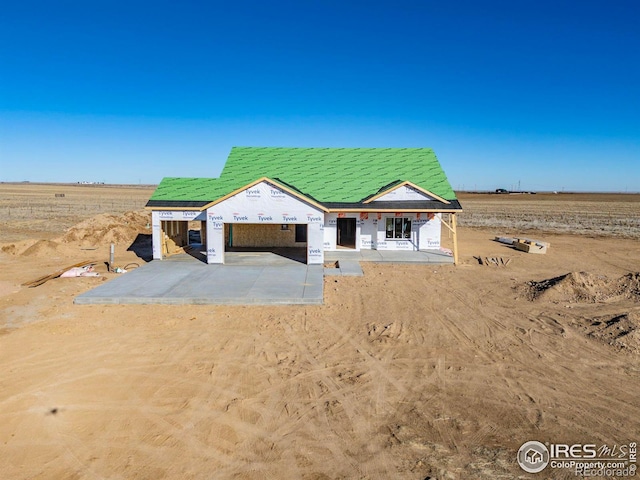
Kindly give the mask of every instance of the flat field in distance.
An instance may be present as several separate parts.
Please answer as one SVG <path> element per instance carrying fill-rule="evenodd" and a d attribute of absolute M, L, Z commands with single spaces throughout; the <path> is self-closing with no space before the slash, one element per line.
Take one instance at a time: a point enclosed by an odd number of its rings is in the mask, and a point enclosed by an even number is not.
<path fill-rule="evenodd" d="M 502 234 L 521 233 L 531 230 L 598 236 L 614 236 L 626 238 L 640 238 L 640 194 L 583 193 L 491 194 L 459 192 L 458 197 L 464 210 L 459 216 L 459 224 L 464 227 L 499 229 Z M 100 185 L 64 184 L 0 183 L 0 243 L 14 242 L 29 239 L 51 239 L 62 235 L 67 229 L 80 222 L 101 213 L 111 213 L 115 214 L 142 209 L 155 189 L 154 185 Z"/>
<path fill-rule="evenodd" d="M 29 239 L 51 239 L 62 235 L 68 228 L 82 221 L 101 213 L 121 213 L 142 209 L 155 189 L 155 186 L 143 185 L 52 184 L 20 183 L 0 183 L 0 243 L 14 242 Z"/>
<path fill-rule="evenodd" d="M 640 238 L 640 194 L 588 193 L 566 193 L 510 194 L 469 193 L 461 192 L 457 194 L 464 211 L 459 217 L 459 225 L 469 227 L 502 228 L 506 234 L 513 230 L 520 232 L 531 230 L 559 233 L 568 233 L 595 236 L 614 236 L 628 238 Z"/>

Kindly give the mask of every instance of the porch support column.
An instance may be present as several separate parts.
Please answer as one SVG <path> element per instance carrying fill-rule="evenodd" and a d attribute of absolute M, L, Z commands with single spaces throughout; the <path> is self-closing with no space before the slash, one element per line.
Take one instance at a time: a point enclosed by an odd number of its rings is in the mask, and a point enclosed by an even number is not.
<path fill-rule="evenodd" d="M 152 211 L 152 244 L 153 260 L 160 260 L 163 258 L 162 245 L 162 237 L 164 234 L 161 227 L 160 212 L 158 211 Z"/>
<path fill-rule="evenodd" d="M 454 265 L 458 266 L 459 262 L 458 253 L 457 230 L 457 225 L 456 214 L 452 212 L 451 217 L 452 231 L 453 239 L 452 237 L 453 243 L 453 249 Z"/>
<path fill-rule="evenodd" d="M 207 264 L 220 264 L 224 263 L 224 224 L 222 220 L 213 220 L 209 214 L 207 214 L 206 239 L 206 248 Z"/>
<path fill-rule="evenodd" d="M 458 252 L 457 235 L 457 221 L 455 213 L 449 213 L 450 223 L 445 221 L 441 220 L 441 224 L 447 227 L 452 234 L 453 246 L 453 252 L 454 266 L 459 264 Z"/>
<path fill-rule="evenodd" d="M 309 223 L 307 226 L 307 265 L 318 264 L 322 265 L 324 262 L 324 234 L 323 225 L 319 223 Z"/>

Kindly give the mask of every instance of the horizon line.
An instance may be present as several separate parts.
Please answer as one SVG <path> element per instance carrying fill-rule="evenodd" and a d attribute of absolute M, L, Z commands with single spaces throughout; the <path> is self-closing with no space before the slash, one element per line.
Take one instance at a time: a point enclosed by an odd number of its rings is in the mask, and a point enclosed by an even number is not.
<path fill-rule="evenodd" d="M 475 189 L 471 190 L 463 189 L 453 189 L 454 193 L 479 194 L 514 195 L 543 194 L 621 194 L 638 195 L 640 191 L 606 190 L 515 190 L 498 193 L 495 189 Z M 157 187 L 159 183 L 120 183 L 80 181 L 73 182 L 51 181 L 53 182 L 24 180 L 22 181 L 0 181 L 0 184 L 8 184 L 19 185 L 23 184 L 42 185 L 56 185 L 75 186 L 98 187 L 112 187 L 116 186 L 133 187 Z"/>

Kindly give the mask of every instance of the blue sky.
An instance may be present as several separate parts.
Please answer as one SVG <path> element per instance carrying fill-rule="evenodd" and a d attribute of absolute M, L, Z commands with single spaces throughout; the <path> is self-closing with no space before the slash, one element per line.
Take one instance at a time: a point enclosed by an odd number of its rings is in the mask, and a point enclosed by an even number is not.
<path fill-rule="evenodd" d="M 158 183 L 163 176 L 218 176 L 231 146 L 433 147 L 455 189 L 521 188 L 535 190 L 640 191 L 640 3 L 635 0 L 603 1 L 421 1 L 417 0 L 235 1 L 60 1 L 5 2 L 0 20 L 0 181 L 104 181 L 108 183 Z"/>

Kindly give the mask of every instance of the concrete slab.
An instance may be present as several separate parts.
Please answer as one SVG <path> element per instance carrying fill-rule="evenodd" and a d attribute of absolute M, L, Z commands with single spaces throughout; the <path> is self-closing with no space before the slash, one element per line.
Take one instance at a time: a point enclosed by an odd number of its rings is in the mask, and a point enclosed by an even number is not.
<path fill-rule="evenodd" d="M 274 258 L 264 254 L 250 262 L 240 259 L 232 265 L 207 265 L 188 255 L 176 255 L 164 260 L 155 260 L 76 297 L 73 303 L 80 304 L 252 304 L 258 305 L 275 304 L 323 304 L 323 267 L 319 265 L 307 265 L 285 257 Z"/>
<path fill-rule="evenodd" d="M 359 262 L 356 260 L 347 259 L 343 259 L 338 262 L 339 268 L 343 276 L 363 276 L 364 274 Z"/>
<path fill-rule="evenodd" d="M 425 251 L 413 252 L 364 250 L 360 251 L 348 250 L 325 252 L 325 263 L 338 262 L 339 268 L 325 268 L 321 265 L 307 265 L 302 262 L 305 250 L 282 249 L 266 251 L 245 251 L 225 252 L 225 265 L 208 265 L 197 259 L 202 256 L 195 250 L 190 254 L 175 255 L 165 260 L 155 260 L 76 297 L 73 303 L 80 304 L 234 304 L 238 305 L 295 304 L 323 304 L 323 275 L 360 276 L 364 275 L 359 262 L 437 264 L 453 264 L 453 258 L 438 251 Z"/>
<path fill-rule="evenodd" d="M 364 274 L 358 260 L 344 259 L 337 262 L 336 261 L 337 267 L 325 267 L 324 272 L 325 276 L 363 276 Z"/>
<path fill-rule="evenodd" d="M 346 260 L 361 262 L 390 263 L 445 264 L 453 264 L 453 257 L 445 253 L 438 250 L 404 251 L 364 250 L 357 251 L 356 250 L 341 250 L 325 252 L 325 262 L 330 262 L 337 261 L 341 263 Z"/>

